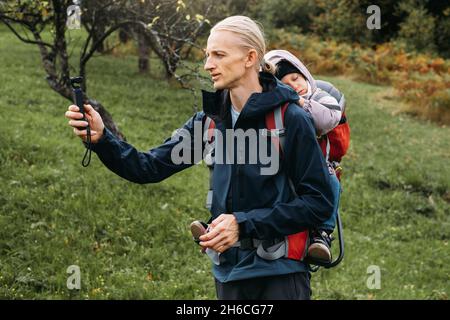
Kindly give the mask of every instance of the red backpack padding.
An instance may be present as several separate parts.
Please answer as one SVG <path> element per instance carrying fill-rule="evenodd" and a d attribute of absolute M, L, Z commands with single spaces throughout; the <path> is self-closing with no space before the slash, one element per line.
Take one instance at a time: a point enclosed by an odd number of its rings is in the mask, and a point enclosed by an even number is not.
<path fill-rule="evenodd" d="M 299 261 L 303 260 L 307 253 L 308 242 L 309 238 L 309 234 L 308 230 L 294 234 L 288 235 L 285 240 L 287 245 L 287 253 L 285 257 L 290 259 L 299 260 Z M 289 103 L 286 104 L 273 110 L 273 111 L 267 113 L 265 119 L 267 129 L 271 131 L 284 130 L 284 115 Z M 281 157 L 283 156 L 283 149 L 284 147 L 277 135 L 271 135 L 272 142 L 279 152 Z M 277 127 L 276 113 L 281 111 L 281 127 Z M 289 181 L 292 190 L 297 196 L 297 194 L 291 180 Z"/>
<path fill-rule="evenodd" d="M 350 144 L 350 129 L 347 118 L 345 114 L 346 102 L 344 95 L 329 82 L 321 80 L 316 80 L 317 87 L 333 96 L 338 102 L 343 112 L 339 124 L 332 130 L 318 139 L 322 151 L 327 161 L 333 164 L 336 174 L 339 180 L 341 179 L 342 168 L 340 167 L 339 163 L 347 152 Z M 329 148 L 327 153 L 327 144 Z"/>
<path fill-rule="evenodd" d="M 345 122 L 341 123 L 331 131 L 319 138 L 319 143 L 323 153 L 326 158 L 326 153 L 327 137 L 330 144 L 330 148 L 328 158 L 330 162 L 336 161 L 337 162 L 341 162 L 342 158 L 347 152 L 350 142 L 350 128 L 348 123 L 345 119 Z M 346 119 L 345 112 L 342 118 Z"/>

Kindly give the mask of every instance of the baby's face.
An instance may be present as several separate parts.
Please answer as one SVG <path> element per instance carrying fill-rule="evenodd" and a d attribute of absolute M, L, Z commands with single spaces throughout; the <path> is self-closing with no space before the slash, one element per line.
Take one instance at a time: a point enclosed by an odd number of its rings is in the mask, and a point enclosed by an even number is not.
<path fill-rule="evenodd" d="M 281 80 L 283 83 L 288 85 L 291 87 L 301 96 L 307 93 L 308 89 L 307 82 L 306 80 L 301 74 L 297 73 L 292 73 L 285 75 Z"/>

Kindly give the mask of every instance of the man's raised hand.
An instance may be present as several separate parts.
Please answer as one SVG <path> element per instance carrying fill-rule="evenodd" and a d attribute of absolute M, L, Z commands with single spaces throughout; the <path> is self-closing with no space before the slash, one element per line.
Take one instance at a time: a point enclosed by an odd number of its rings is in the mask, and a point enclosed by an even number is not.
<path fill-rule="evenodd" d="M 103 135 L 104 124 L 100 115 L 91 105 L 85 104 L 84 106 L 85 116 L 88 121 L 82 121 L 83 115 L 79 110 L 78 106 L 74 105 L 69 106 L 68 110 L 65 114 L 65 117 L 69 119 L 68 124 L 73 127 L 73 130 L 76 135 L 80 137 L 83 141 L 87 141 L 87 130 L 86 128 L 89 122 L 91 137 L 91 143 L 95 143 L 99 141 Z"/>

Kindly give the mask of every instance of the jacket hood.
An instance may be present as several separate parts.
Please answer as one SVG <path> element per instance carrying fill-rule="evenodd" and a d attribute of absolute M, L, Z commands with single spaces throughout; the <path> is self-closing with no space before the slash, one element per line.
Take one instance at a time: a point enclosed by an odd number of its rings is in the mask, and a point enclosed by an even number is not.
<path fill-rule="evenodd" d="M 303 63 L 296 57 L 288 51 L 284 50 L 272 50 L 267 53 L 264 57 L 265 60 L 272 63 L 276 65 L 276 64 L 282 60 L 286 60 L 296 67 L 308 81 L 311 87 L 311 92 L 314 93 L 317 88 L 316 82 L 309 71 Z"/>
<path fill-rule="evenodd" d="M 255 118 L 264 115 L 271 110 L 280 105 L 288 102 L 293 103 L 297 102 L 299 98 L 298 94 L 290 87 L 284 84 L 273 75 L 265 72 L 260 72 L 259 76 L 259 80 L 264 92 L 251 94 L 240 114 L 240 118 Z M 231 102 L 229 92 L 227 89 L 214 92 L 202 91 L 203 97 L 203 110 L 207 116 L 211 117 L 214 120 L 225 120 L 230 111 Z"/>

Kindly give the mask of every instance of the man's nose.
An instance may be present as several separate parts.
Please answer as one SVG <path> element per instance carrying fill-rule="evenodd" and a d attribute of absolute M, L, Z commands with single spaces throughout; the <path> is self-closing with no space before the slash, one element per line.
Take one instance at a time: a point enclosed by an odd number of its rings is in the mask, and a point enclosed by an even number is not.
<path fill-rule="evenodd" d="M 208 71 L 214 68 L 214 66 L 210 59 L 211 58 L 206 58 L 204 66 L 204 70 Z"/>

